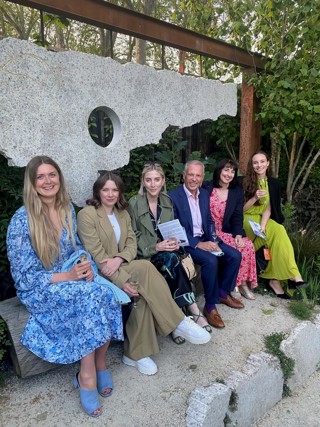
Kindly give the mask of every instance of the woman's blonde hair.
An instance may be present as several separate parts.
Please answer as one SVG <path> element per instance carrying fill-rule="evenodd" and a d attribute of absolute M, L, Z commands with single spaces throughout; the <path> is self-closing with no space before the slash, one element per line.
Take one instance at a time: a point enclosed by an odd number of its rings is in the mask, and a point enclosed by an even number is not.
<path fill-rule="evenodd" d="M 157 162 L 151 162 L 151 161 L 145 163 L 142 171 L 141 177 L 140 188 L 138 192 L 139 195 L 143 195 L 145 192 L 143 181 L 144 181 L 145 176 L 148 172 L 155 171 L 160 174 L 163 179 L 165 180 L 165 175 L 162 166 Z M 163 190 L 166 191 L 166 186 L 164 181 L 164 183 Z"/>
<path fill-rule="evenodd" d="M 27 213 L 31 239 L 34 250 L 45 268 L 49 269 L 60 254 L 60 247 L 59 236 L 52 222 L 49 217 L 46 205 L 43 203 L 36 190 L 37 169 L 43 164 L 52 165 L 57 171 L 59 176 L 60 186 L 59 190 L 56 196 L 55 206 L 62 225 L 67 231 L 67 239 L 71 238 L 73 244 L 75 247 L 75 242 L 72 229 L 73 229 L 72 213 L 70 207 L 70 199 L 65 187 L 65 182 L 60 168 L 56 162 L 49 157 L 45 156 L 37 156 L 29 161 L 25 171 L 23 197 L 24 203 Z"/>

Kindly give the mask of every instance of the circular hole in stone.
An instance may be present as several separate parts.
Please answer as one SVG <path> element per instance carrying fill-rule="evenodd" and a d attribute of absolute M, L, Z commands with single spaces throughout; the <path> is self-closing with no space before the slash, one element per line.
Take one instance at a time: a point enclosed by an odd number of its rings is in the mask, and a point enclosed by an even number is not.
<path fill-rule="evenodd" d="M 88 122 L 88 130 L 91 137 L 95 143 L 104 148 L 110 145 L 110 144 L 114 139 L 118 139 L 120 130 L 120 122 L 118 117 L 114 111 L 109 108 L 105 106 L 99 106 L 92 111 L 89 117 Z"/>

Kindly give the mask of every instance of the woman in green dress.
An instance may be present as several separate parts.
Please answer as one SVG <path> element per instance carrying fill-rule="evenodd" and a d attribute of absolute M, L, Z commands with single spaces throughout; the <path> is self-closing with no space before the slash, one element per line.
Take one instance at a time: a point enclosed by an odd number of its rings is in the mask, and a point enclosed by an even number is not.
<path fill-rule="evenodd" d="M 297 287 L 306 285 L 302 278 L 295 261 L 293 247 L 285 229 L 281 224 L 284 220 L 281 210 L 281 199 L 280 184 L 278 180 L 268 176 L 269 159 L 266 153 L 262 151 L 254 153 L 248 163 L 247 174 L 243 180 L 243 185 L 245 201 L 244 208 L 244 228 L 247 235 L 253 242 L 256 251 L 266 243 L 270 251 L 271 258 L 264 272 L 258 275 L 262 278 L 269 279 L 269 285 L 266 287 L 280 298 L 287 299 L 291 298 L 282 290 L 281 281 L 288 280 L 288 289 L 294 289 Z M 262 232 L 266 234 L 267 240 L 260 237 L 256 237 L 249 223 L 250 219 L 260 224 Z"/>

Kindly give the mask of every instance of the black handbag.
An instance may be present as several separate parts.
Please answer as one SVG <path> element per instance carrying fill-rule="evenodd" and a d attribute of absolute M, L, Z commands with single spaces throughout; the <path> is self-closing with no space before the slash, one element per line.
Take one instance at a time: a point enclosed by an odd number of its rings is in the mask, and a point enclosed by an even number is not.
<path fill-rule="evenodd" d="M 265 252 L 264 252 L 267 247 L 268 246 L 264 245 L 258 249 L 255 253 L 256 261 L 256 265 L 257 273 L 258 275 L 264 272 L 267 267 L 268 263 L 268 261 L 269 260 L 265 259 Z"/>

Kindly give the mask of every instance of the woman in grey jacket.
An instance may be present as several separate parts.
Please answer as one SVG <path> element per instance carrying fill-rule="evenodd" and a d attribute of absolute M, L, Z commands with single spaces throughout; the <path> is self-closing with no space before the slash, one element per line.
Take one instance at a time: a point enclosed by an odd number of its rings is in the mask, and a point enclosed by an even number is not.
<path fill-rule="evenodd" d="M 141 180 L 141 186 L 138 194 L 130 199 L 128 210 L 132 220 L 132 226 L 137 238 L 138 251 L 138 257 L 150 260 L 159 270 L 167 281 L 173 297 L 178 306 L 182 308 L 185 306 L 193 317 L 194 321 L 211 333 L 212 331 L 206 320 L 195 302 L 195 298 L 190 282 L 186 273 L 180 262 L 178 251 L 180 251 L 178 242 L 170 239 L 163 240 L 158 228 L 159 224 L 173 220 L 174 216 L 172 204 L 168 195 L 163 191 L 165 184 L 165 176 L 162 167 L 157 162 L 147 162 L 143 168 Z M 174 341 L 178 344 L 182 344 L 184 340 L 173 335 Z"/>

